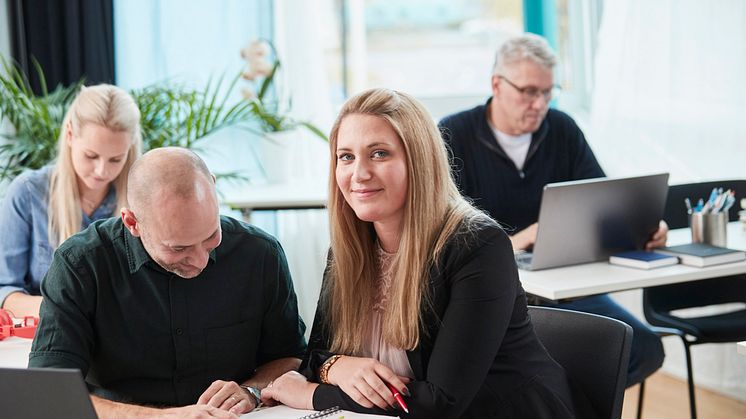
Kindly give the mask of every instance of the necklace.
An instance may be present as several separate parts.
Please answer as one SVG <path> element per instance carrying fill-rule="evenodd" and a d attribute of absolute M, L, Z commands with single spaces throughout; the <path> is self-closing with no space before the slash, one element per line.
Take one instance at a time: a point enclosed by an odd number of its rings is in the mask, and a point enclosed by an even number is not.
<path fill-rule="evenodd" d="M 82 209 L 86 214 L 90 216 L 94 211 L 99 206 L 102 199 L 98 200 L 91 200 L 81 196 L 80 200 L 80 204 Z"/>

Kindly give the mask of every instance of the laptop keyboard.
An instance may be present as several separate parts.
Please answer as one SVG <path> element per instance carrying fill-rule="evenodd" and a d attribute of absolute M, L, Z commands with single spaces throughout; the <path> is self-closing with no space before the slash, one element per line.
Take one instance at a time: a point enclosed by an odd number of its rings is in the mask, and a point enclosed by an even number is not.
<path fill-rule="evenodd" d="M 517 265 L 521 269 L 528 270 L 530 269 L 533 257 L 533 252 L 520 252 L 513 254 Z"/>

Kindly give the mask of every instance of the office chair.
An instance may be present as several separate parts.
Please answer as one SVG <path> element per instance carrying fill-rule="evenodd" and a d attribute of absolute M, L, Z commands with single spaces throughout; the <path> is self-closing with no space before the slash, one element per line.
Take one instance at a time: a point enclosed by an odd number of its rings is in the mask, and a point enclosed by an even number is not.
<path fill-rule="evenodd" d="M 698 344 L 732 342 L 746 340 L 746 309 L 724 314 L 686 318 L 679 317 L 671 313 L 673 310 L 736 302 L 746 302 L 746 274 L 699 281 L 643 289 L 643 309 L 646 319 L 660 336 L 676 335 L 682 340 L 685 350 L 690 413 L 692 419 L 697 417 L 690 347 Z M 689 223 L 683 199 L 688 197 L 694 202 L 701 197 L 706 200 L 713 188 L 718 187 L 735 190 L 737 202 L 746 195 L 746 180 L 731 180 L 670 186 L 664 214 L 664 218 L 671 229 L 688 227 Z M 641 419 L 645 382 L 640 383 L 637 418 Z M 737 209 L 731 208 L 728 221 L 738 220 Z"/>
<path fill-rule="evenodd" d="M 553 308 L 534 306 L 529 306 L 529 314 L 537 336 L 554 360 L 563 366 L 570 382 L 572 395 L 575 402 L 578 417 L 588 417 L 582 411 L 583 407 L 588 407 L 593 412 L 586 412 L 596 417 L 615 419 L 621 417 L 622 406 L 633 332 L 630 326 L 618 320 L 593 314 Z"/>

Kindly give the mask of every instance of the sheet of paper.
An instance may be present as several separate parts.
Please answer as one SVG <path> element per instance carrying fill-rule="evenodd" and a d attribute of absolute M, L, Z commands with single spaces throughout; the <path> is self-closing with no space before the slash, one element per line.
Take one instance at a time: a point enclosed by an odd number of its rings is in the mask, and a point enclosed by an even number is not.
<path fill-rule="evenodd" d="M 241 416 L 241 418 L 254 419 L 298 419 L 308 415 L 314 414 L 319 412 L 304 410 L 298 410 L 282 405 L 273 407 L 261 408 Z M 356 413 L 344 410 L 340 410 L 325 417 L 331 419 L 338 419 L 343 417 L 345 419 L 373 419 L 377 418 L 394 419 L 397 417 L 378 415 L 372 415 Z"/>

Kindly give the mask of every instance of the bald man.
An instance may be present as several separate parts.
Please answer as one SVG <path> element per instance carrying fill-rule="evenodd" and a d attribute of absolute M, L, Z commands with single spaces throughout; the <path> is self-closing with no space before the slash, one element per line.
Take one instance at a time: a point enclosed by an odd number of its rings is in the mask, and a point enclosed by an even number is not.
<path fill-rule="evenodd" d="M 122 208 L 121 217 L 97 222 L 59 246 L 42 286 L 41 318 L 30 356 L 29 367 L 77 368 L 82 372 L 92 393 L 92 400 L 99 417 L 232 417 L 250 411 L 257 405 L 260 389 L 282 373 L 297 368 L 306 346 L 303 335 L 305 327 L 298 314 L 297 303 L 283 250 L 276 240 L 253 226 L 219 215 L 214 178 L 202 160 L 192 152 L 177 148 L 162 148 L 148 152 L 133 165 L 128 182 L 128 208 Z"/>

